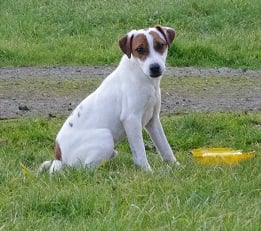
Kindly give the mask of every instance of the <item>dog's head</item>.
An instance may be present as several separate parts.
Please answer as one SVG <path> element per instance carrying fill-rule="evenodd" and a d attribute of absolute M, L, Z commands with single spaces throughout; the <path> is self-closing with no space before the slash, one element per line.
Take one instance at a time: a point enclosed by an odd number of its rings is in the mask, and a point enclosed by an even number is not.
<path fill-rule="evenodd" d="M 164 71 L 168 48 L 169 48 L 175 36 L 175 30 L 171 28 L 167 27 L 163 27 L 158 25 L 153 28 L 151 28 L 140 30 L 134 30 L 130 32 L 119 40 L 119 45 L 122 51 L 126 54 L 129 59 L 133 59 L 133 61 L 137 62 L 141 68 L 144 74 L 153 78 L 160 77 Z"/>

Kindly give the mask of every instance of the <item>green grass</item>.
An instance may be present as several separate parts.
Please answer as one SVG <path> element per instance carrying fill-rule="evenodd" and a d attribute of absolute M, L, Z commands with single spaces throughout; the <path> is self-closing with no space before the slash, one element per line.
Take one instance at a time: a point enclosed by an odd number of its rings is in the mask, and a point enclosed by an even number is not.
<path fill-rule="evenodd" d="M 170 65 L 179 66 L 206 66 L 210 67 L 223 66 L 257 69 L 261 69 L 260 54 L 261 46 L 260 39 L 261 35 L 260 16 L 261 6 L 259 0 L 246 1 L 242 0 L 227 0 L 213 1 L 205 0 L 201 1 L 189 0 L 172 1 L 166 0 L 159 1 L 153 0 L 147 0 L 141 1 L 133 0 L 122 2 L 114 0 L 78 1 L 64 0 L 48 0 L 44 1 L 36 0 L 0 0 L 0 66 L 53 65 L 93 65 L 114 64 L 118 63 L 121 53 L 117 43 L 118 38 L 134 28 L 142 28 L 161 24 L 176 28 L 177 35 L 169 55 L 168 61 Z"/>
<path fill-rule="evenodd" d="M 145 135 L 147 154 L 154 171 L 153 173 L 147 173 L 135 168 L 132 159 L 128 145 L 126 141 L 118 146 L 119 155 L 113 160 L 104 164 L 95 170 L 82 170 L 68 169 L 57 174 L 53 177 L 49 177 L 47 173 L 37 176 L 36 172 L 40 162 L 53 157 L 53 141 L 64 120 L 63 116 L 54 119 L 34 118 L 7 120 L 0 121 L 0 219 L 0 230 L 7 230 L 179 230 L 260 230 L 260 191 L 261 117 L 261 113 L 190 113 L 178 115 L 162 117 L 162 122 L 169 141 L 182 165 L 179 169 L 160 161 L 159 155 L 155 155 L 155 151 L 147 135 Z M 189 152 L 194 147 L 230 147 L 247 151 L 256 150 L 255 156 L 251 159 L 232 166 L 224 165 L 201 165 L 195 162 Z M 19 166 L 20 161 L 30 170 L 30 175 L 23 174 Z"/>

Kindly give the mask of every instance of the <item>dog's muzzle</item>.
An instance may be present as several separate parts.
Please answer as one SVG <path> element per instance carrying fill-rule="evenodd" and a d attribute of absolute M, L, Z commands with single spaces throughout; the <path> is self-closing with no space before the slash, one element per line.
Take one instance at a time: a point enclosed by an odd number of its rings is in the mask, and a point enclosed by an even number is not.
<path fill-rule="evenodd" d="M 149 69 L 150 73 L 150 77 L 155 78 L 156 78 L 162 75 L 162 70 L 161 66 L 157 63 L 152 63 L 154 64 L 150 64 Z"/>

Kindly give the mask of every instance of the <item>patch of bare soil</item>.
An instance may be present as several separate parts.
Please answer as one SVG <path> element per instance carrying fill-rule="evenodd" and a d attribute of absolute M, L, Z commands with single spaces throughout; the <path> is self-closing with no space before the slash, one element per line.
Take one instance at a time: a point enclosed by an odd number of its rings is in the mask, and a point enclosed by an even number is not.
<path fill-rule="evenodd" d="M 77 66 L 60 66 L 58 67 L 32 67 L 10 68 L 0 68 L 0 119 L 14 118 L 28 116 L 54 116 L 61 114 L 67 115 L 78 103 L 96 88 L 105 77 L 116 68 L 112 66 L 81 67 Z M 162 79 L 162 113 L 178 113 L 186 111 L 261 111 L 261 70 L 242 70 L 226 68 L 194 68 L 190 67 L 184 68 L 169 67 L 166 71 L 165 75 Z"/>

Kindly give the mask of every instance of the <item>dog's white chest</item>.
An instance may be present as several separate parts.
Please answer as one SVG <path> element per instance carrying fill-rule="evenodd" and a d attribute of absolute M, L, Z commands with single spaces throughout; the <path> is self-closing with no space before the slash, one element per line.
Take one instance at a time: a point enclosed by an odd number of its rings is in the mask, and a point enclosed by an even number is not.
<path fill-rule="evenodd" d="M 150 93 L 146 98 L 144 106 L 144 112 L 142 118 L 142 123 L 143 127 L 146 126 L 153 116 L 153 115 L 155 112 L 160 106 L 160 90 L 158 89 L 153 88 L 151 92 Z"/>

